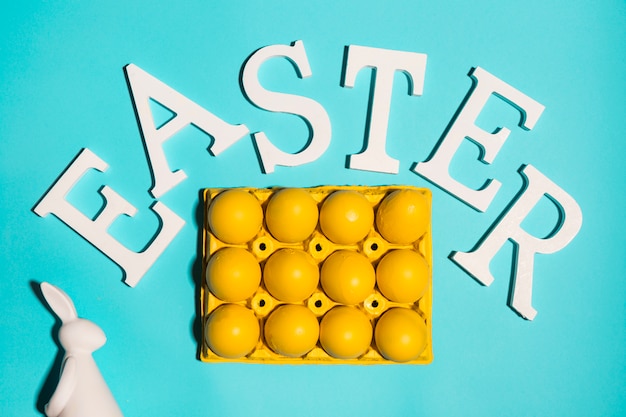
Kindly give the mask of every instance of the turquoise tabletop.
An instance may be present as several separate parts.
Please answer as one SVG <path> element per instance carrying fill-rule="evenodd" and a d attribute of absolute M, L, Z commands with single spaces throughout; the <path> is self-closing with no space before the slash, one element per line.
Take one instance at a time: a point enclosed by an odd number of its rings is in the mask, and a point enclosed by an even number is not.
<path fill-rule="evenodd" d="M 40 417 L 57 386 L 63 353 L 58 335 L 60 324 L 41 297 L 40 283 L 48 281 L 72 297 L 79 316 L 92 320 L 106 332 L 107 342 L 93 356 L 124 416 L 626 416 L 626 219 L 626 178 L 621 160 L 626 156 L 626 5 L 622 0 L 494 2 L 415 1 L 206 1 L 154 2 L 129 0 L 96 2 L 40 1 L 6 3 L 0 16 L 0 262 L 3 267 L 0 294 L 0 415 Z M 202 278 L 203 189 L 234 187 L 314 187 L 323 185 L 350 186 L 408 185 L 432 190 L 432 363 L 368 365 L 205 363 L 199 360 L 199 297 Z"/>

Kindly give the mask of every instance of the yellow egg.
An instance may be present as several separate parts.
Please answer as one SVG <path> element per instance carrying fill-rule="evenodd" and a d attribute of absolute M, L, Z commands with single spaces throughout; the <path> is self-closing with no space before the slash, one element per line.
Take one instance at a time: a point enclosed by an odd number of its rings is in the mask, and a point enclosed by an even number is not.
<path fill-rule="evenodd" d="M 329 311 L 323 318 L 320 325 L 320 342 L 325 351 L 330 355 L 336 358 L 343 359 L 353 359 L 362 355 L 367 351 L 371 344 L 373 331 L 371 323 L 365 314 L 359 310 L 353 307 L 343 306 L 338 306 Z"/>
<path fill-rule="evenodd" d="M 301 357 L 316 346 L 319 335 L 319 324 L 314 314 L 307 308 L 301 305 L 283 305 L 274 311 L 268 318 L 265 324 L 264 331 L 265 341 L 272 351 L 284 356 L 293 357 Z"/>
<path fill-rule="evenodd" d="M 287 188 L 277 192 L 270 198 L 266 210 L 266 224 L 271 234 L 280 241 L 290 243 L 300 242 L 308 238 L 314 232 L 318 219 L 318 211 L 316 202 L 306 190 L 294 188 Z"/>
<path fill-rule="evenodd" d="M 216 354 L 222 357 L 232 359 L 240 358 L 249 354 L 254 349 L 258 342 L 260 334 L 260 327 L 257 319 L 252 311 L 242 306 L 235 304 L 224 304 L 212 312 L 206 322 L 205 340 L 209 348 Z"/>
<path fill-rule="evenodd" d="M 241 244 L 246 242 L 256 236 L 262 226 L 263 216 L 263 212 L 258 199 L 248 192 L 237 189 L 233 189 L 222 192 L 215 197 L 210 204 L 208 211 L 208 216 L 209 226 L 214 235 L 221 241 L 231 244 Z"/>
<path fill-rule="evenodd" d="M 319 280 L 319 269 L 313 258 L 307 253 L 301 250 L 285 248 L 278 251 L 271 255 L 266 262 L 263 272 L 263 281 L 267 290 L 276 298 L 282 301 L 289 302 L 299 302 L 309 297 L 316 290 Z"/>
<path fill-rule="evenodd" d="M 244 249 L 236 247 L 226 247 L 218 251 L 211 256 L 207 265 L 206 276 L 208 287 L 213 294 L 220 299 L 229 302 L 237 302 L 242 301 L 252 296 L 259 286 L 261 279 L 261 269 L 259 264 L 252 254 Z"/>
<path fill-rule="evenodd" d="M 376 277 L 378 288 L 385 297 L 392 301 L 404 303 L 414 302 L 423 296 L 429 284 L 429 267 L 425 259 L 417 252 L 407 249 L 399 249 L 387 253 L 380 261 L 376 269 Z"/>
<path fill-rule="evenodd" d="M 430 206 L 429 199 L 423 194 L 415 190 L 406 189 L 402 190 L 397 190 L 385 197 L 379 206 L 376 213 L 376 225 L 378 230 L 384 238 L 390 242 L 398 244 L 409 244 L 419 239 L 426 231 L 430 222 Z"/>
<path fill-rule="evenodd" d="M 376 278 L 374 269 L 371 263 L 364 255 L 348 250 L 340 250 L 330 255 L 325 261 L 321 269 L 321 284 L 326 294 L 332 299 L 337 302 L 345 304 L 356 304 L 362 302 L 367 296 L 373 292 Z"/>
<path fill-rule="evenodd" d="M 320 227 L 328 239 L 337 244 L 354 244 L 366 237 L 373 225 L 374 219 L 374 215 L 372 207 L 368 200 L 360 193 L 350 190 L 333 191 L 324 201 L 320 213 Z"/>
<path fill-rule="evenodd" d="M 424 321 L 420 315 L 414 311 L 404 308 L 392 308 L 383 314 L 377 322 L 375 327 L 374 336 L 376 345 L 379 352 L 382 356 L 389 360 L 397 362 L 406 362 L 417 359 L 424 350 L 427 343 L 427 327 Z"/>

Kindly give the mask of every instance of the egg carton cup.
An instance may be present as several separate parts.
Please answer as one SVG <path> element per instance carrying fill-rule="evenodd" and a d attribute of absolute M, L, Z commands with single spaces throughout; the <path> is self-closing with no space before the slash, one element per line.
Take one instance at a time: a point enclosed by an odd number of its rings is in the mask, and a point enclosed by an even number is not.
<path fill-rule="evenodd" d="M 200 290 L 200 306 L 203 335 L 200 348 L 200 360 L 204 362 L 220 363 L 225 362 L 267 364 L 346 364 L 359 365 L 392 364 L 430 364 L 433 359 L 432 336 L 432 231 L 430 217 L 425 233 L 417 240 L 408 244 L 395 244 L 388 241 L 378 232 L 375 222 L 365 238 L 354 244 L 336 244 L 324 235 L 318 222 L 312 234 L 302 242 L 286 243 L 278 240 L 269 232 L 265 219 L 267 203 L 274 194 L 286 187 L 262 188 L 241 187 L 237 188 L 212 188 L 204 190 L 203 265 L 202 284 Z M 262 270 L 268 258 L 278 250 L 287 248 L 301 250 L 309 254 L 320 268 L 325 260 L 333 253 L 339 250 L 348 250 L 364 255 L 375 269 L 384 255 L 396 249 L 407 249 L 419 253 L 428 263 L 428 283 L 426 291 L 418 300 L 408 303 L 394 302 L 385 297 L 376 285 L 372 292 L 362 302 L 351 306 L 366 315 L 374 330 L 380 317 L 389 310 L 397 307 L 414 311 L 424 320 L 426 327 L 426 347 L 416 359 L 400 362 L 387 359 L 380 354 L 373 336 L 368 349 L 357 358 L 347 359 L 336 358 L 327 353 L 318 339 L 315 347 L 300 357 L 285 356 L 275 352 L 269 347 L 264 336 L 264 326 L 271 313 L 282 305 L 300 305 L 309 309 L 319 321 L 334 307 L 347 305 L 332 300 L 324 291 L 320 281 L 317 288 L 311 296 L 301 302 L 286 302 L 273 297 L 264 285 L 263 279 L 254 294 L 245 300 L 233 303 L 220 300 L 208 287 L 206 273 L 209 260 L 219 250 L 228 247 L 243 248 L 254 256 Z M 207 214 L 212 202 L 218 194 L 229 190 L 240 190 L 248 192 L 258 200 L 263 210 L 263 224 L 256 236 L 242 244 L 232 244 L 221 241 L 211 231 Z M 249 354 L 238 358 L 222 357 L 211 350 L 205 338 L 207 320 L 216 309 L 224 304 L 235 304 L 251 310 L 259 324 L 260 331 L 259 340 Z M 316 202 L 319 214 L 325 199 L 335 191 L 349 190 L 358 192 L 366 198 L 375 213 L 383 199 L 395 190 L 414 190 L 426 197 L 430 211 L 432 196 L 429 189 L 403 185 L 384 186 L 323 186 L 304 188 Z"/>

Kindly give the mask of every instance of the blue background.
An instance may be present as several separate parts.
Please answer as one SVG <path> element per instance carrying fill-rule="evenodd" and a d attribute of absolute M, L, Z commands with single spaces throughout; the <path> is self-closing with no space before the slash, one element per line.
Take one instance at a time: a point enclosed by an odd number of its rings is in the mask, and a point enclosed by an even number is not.
<path fill-rule="evenodd" d="M 386 1 L 188 1 L 183 4 L 134 0 L 121 2 L 17 2 L 3 5 L 0 21 L 0 263 L 0 413 L 4 416 L 38 416 L 54 385 L 58 348 L 54 341 L 55 320 L 33 291 L 33 284 L 46 280 L 63 288 L 74 300 L 80 315 L 98 323 L 108 335 L 108 344 L 93 355 L 126 416 L 352 415 L 369 416 L 552 415 L 597 416 L 626 415 L 625 206 L 626 104 L 626 5 L 622 0 L 588 1 L 464 2 Z M 345 184 L 373 185 L 402 183 L 433 188 L 434 272 L 433 338 L 435 361 L 429 366 L 280 366 L 200 363 L 196 358 L 195 318 L 198 269 L 199 192 L 204 187 Z M 38 217 L 31 209 L 83 147 L 91 149 L 111 166 L 105 173 L 90 171 L 67 197 L 87 215 L 95 216 L 104 201 L 96 191 L 106 183 L 140 210 L 135 218 L 119 218 L 109 231 L 131 249 L 141 250 L 157 228 L 158 220 L 148 207 L 155 201 L 148 193 L 152 181 L 122 67 L 132 62 L 228 122 L 246 124 L 252 132 L 264 131 L 275 143 L 292 152 L 305 145 L 307 126 L 297 117 L 263 111 L 247 102 L 238 83 L 241 65 L 254 50 L 272 44 L 286 44 L 302 39 L 314 76 L 299 80 L 287 60 L 268 61 L 258 76 L 267 89 L 312 97 L 326 108 L 334 130 L 328 151 L 314 163 L 262 175 L 249 135 L 215 158 L 205 151 L 211 139 L 190 126 L 164 145 L 171 168 L 185 169 L 188 179 L 159 199 L 188 223 L 134 290 L 121 283 L 121 269 L 54 216 Z M 507 243 L 490 266 L 496 280 L 489 288 L 480 285 L 447 258 L 452 251 L 469 251 L 523 186 L 517 169 L 530 163 L 574 197 L 584 211 L 583 227 L 571 244 L 557 254 L 536 256 L 533 304 L 539 313 L 533 322 L 523 320 L 507 307 L 513 244 Z M 492 165 L 480 164 L 478 147 L 466 140 L 452 163 L 451 174 L 469 186 L 478 187 L 489 177 L 504 184 L 486 213 L 477 212 L 410 171 L 412 164 L 426 160 L 472 85 L 468 70 L 478 65 L 547 107 L 533 131 L 518 129 L 518 111 L 497 98 L 490 101 L 477 122 L 488 131 L 504 125 L 513 131 Z M 423 97 L 408 97 L 406 77 L 395 76 L 387 152 L 400 160 L 400 174 L 394 175 L 347 170 L 344 157 L 362 149 L 370 82 L 370 71 L 362 70 L 353 89 L 340 87 L 344 47 L 351 44 L 425 53 L 428 57 Z M 555 207 L 545 200 L 523 225 L 536 236 L 549 233 L 559 217 Z"/>

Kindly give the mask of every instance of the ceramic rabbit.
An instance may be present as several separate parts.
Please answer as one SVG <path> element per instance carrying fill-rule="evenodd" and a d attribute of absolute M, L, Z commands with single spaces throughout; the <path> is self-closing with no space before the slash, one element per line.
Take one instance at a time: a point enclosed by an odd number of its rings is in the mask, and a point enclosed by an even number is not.
<path fill-rule="evenodd" d="M 60 289 L 44 281 L 41 285 L 42 294 L 52 310 L 60 319 L 62 323 L 59 332 L 59 341 L 65 352 L 61 368 L 59 382 L 56 389 L 45 408 L 45 413 L 49 417 L 122 417 L 122 413 L 100 372 L 91 353 L 103 346 L 107 340 L 103 331 L 95 324 L 88 320 L 79 318 L 73 303 L 69 296 Z"/>

